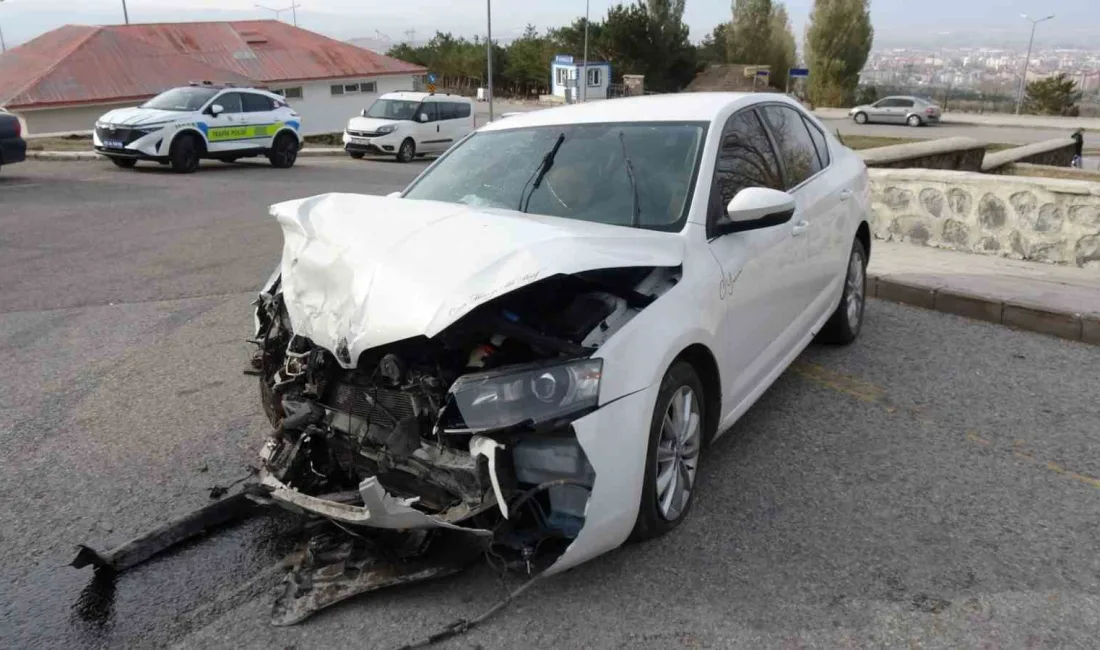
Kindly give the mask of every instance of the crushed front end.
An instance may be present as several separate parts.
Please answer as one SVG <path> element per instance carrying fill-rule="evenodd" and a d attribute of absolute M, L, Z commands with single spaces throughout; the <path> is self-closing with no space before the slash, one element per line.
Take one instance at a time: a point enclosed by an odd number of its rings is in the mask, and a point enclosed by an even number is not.
<path fill-rule="evenodd" d="M 657 296 L 676 282 L 677 268 L 639 267 L 549 277 L 488 301 L 432 337 L 420 336 L 365 350 L 358 359 L 338 359 L 347 349 L 327 350 L 294 333 L 277 275 L 256 301 L 257 349 L 252 360 L 264 409 L 273 427 L 263 448 L 261 480 L 274 502 L 291 510 L 323 517 L 355 536 L 380 530 L 415 532 L 424 539 L 446 534 L 450 546 L 458 536 L 514 566 L 533 572 L 550 565 L 582 530 L 595 473 L 570 423 L 598 409 L 602 361 L 591 353 Z"/>

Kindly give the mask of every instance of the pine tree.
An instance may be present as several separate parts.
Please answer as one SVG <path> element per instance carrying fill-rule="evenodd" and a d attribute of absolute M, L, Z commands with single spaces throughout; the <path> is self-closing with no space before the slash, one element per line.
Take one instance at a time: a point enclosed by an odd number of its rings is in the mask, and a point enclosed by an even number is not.
<path fill-rule="evenodd" d="M 851 105 L 858 85 L 859 75 L 867 60 L 872 45 L 873 35 L 869 12 L 869 0 L 815 0 L 806 35 L 806 58 L 810 68 L 809 91 L 811 100 L 814 105 L 841 107 Z"/>

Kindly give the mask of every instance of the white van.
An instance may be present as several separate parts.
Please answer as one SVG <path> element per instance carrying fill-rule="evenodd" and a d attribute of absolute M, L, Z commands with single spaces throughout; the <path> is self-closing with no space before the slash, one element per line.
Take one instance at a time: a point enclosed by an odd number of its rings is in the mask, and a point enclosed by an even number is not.
<path fill-rule="evenodd" d="M 360 159 L 367 154 L 395 155 L 398 161 L 407 162 L 418 156 L 442 152 L 474 130 L 474 103 L 463 96 L 414 92 L 393 92 L 381 95 L 369 108 L 362 111 L 361 116 L 350 119 L 343 135 L 344 148 L 352 158 Z"/>

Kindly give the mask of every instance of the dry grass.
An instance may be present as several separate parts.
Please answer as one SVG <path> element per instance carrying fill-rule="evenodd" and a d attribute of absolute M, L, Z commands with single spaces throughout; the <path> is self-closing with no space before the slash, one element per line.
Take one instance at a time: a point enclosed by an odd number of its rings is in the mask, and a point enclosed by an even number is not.
<path fill-rule="evenodd" d="M 31 151 L 62 151 L 66 152 L 81 151 L 93 151 L 92 135 L 71 135 L 69 136 L 43 138 L 27 138 L 27 148 Z"/>
<path fill-rule="evenodd" d="M 1003 171 L 1003 175 L 1014 176 L 1088 181 L 1100 182 L 1100 170 L 1077 169 L 1045 165 L 1023 164 L 1011 164 Z"/>

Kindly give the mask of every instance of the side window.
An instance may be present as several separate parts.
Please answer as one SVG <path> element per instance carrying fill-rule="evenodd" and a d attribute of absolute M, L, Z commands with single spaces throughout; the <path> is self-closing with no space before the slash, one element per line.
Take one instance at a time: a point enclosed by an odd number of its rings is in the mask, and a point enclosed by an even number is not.
<path fill-rule="evenodd" d="M 770 105 L 763 108 L 764 115 L 771 128 L 783 165 L 787 191 L 793 189 L 820 171 L 822 167 L 814 143 L 800 114 L 793 108 L 777 105 Z"/>
<path fill-rule="evenodd" d="M 449 102 L 442 102 L 437 104 L 438 110 L 438 119 L 442 121 L 447 120 L 455 119 L 456 116 L 455 111 L 456 104 Z"/>
<path fill-rule="evenodd" d="M 228 114 L 242 113 L 242 108 L 241 93 L 229 92 L 221 95 L 214 100 L 213 104 L 219 104 L 223 109 L 223 113 Z"/>
<path fill-rule="evenodd" d="M 265 112 L 273 110 L 274 104 L 270 98 L 254 93 L 242 93 L 242 99 L 243 111 L 247 113 L 250 112 Z"/>
<path fill-rule="evenodd" d="M 713 224 L 726 214 L 726 207 L 737 193 L 748 187 L 762 187 L 782 190 L 783 185 L 776 156 L 766 132 L 755 110 L 749 108 L 734 115 L 727 121 L 722 133 L 711 192 L 708 221 Z"/>
<path fill-rule="evenodd" d="M 806 127 L 816 148 L 820 164 L 822 168 L 828 167 L 831 161 L 826 138 L 824 134 L 807 118 L 803 116 Z"/>
<path fill-rule="evenodd" d="M 900 100 L 895 100 L 895 106 L 903 108 L 911 108 L 914 106 L 914 102 L 911 100 L 898 99 Z"/>
<path fill-rule="evenodd" d="M 427 122 L 433 122 L 438 120 L 438 103 L 434 102 L 422 102 L 419 112 L 427 114 L 428 118 Z"/>
<path fill-rule="evenodd" d="M 459 103 L 455 104 L 456 112 L 456 118 L 466 118 L 470 116 L 471 112 L 471 105 L 468 103 Z"/>

